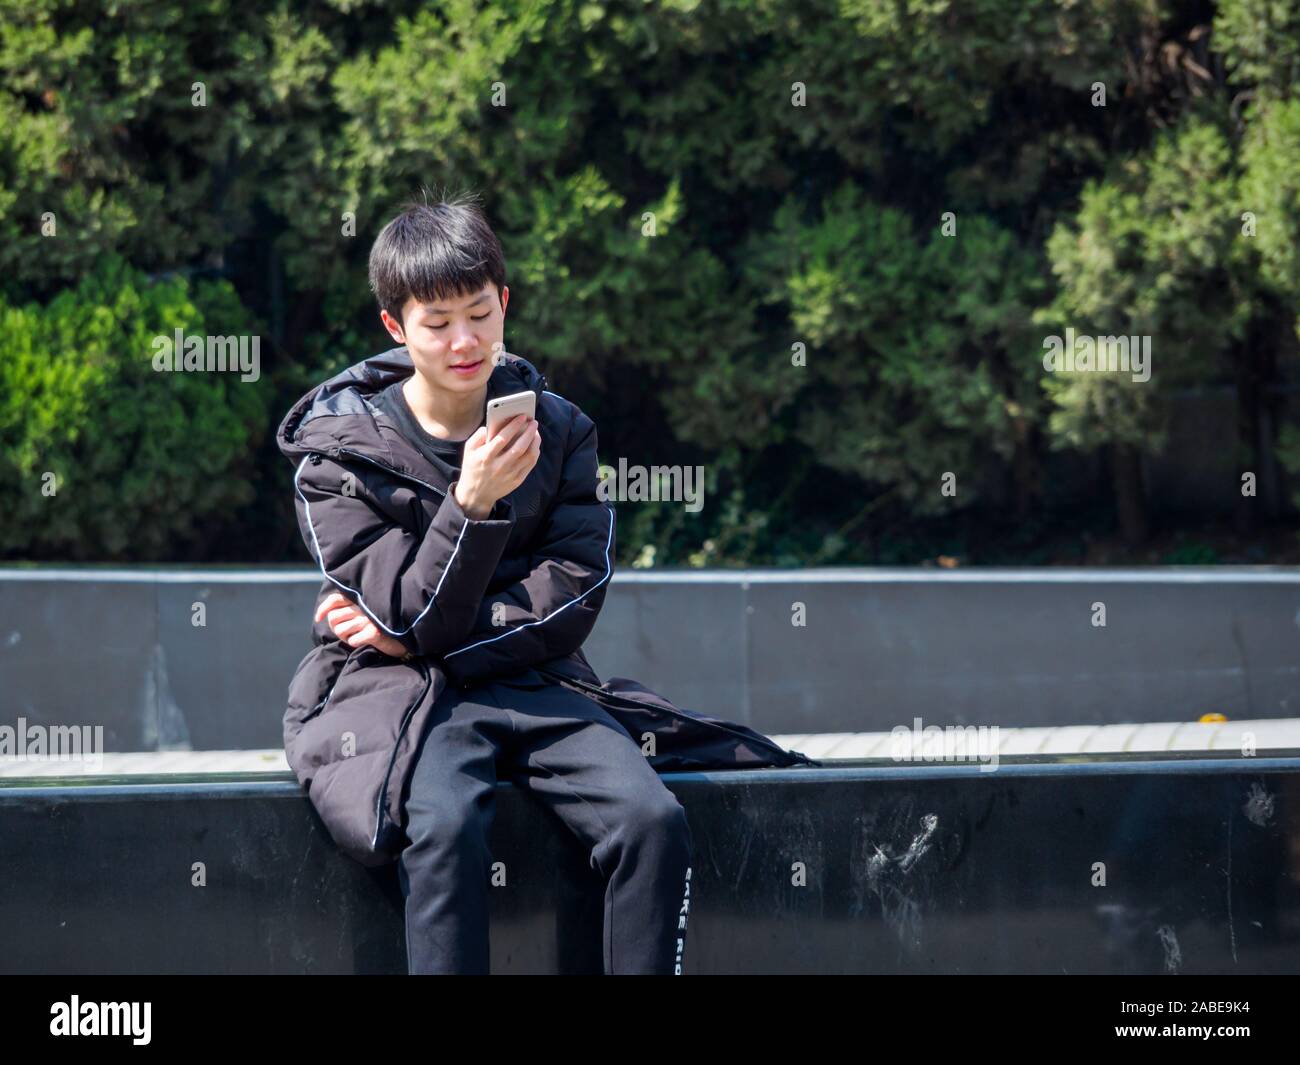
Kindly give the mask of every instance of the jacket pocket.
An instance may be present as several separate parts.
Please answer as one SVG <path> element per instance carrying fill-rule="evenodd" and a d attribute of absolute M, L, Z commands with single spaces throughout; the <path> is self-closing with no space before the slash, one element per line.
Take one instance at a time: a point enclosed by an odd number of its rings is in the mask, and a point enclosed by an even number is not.
<path fill-rule="evenodd" d="M 309 712 L 300 719 L 299 724 L 304 724 L 316 717 L 325 710 L 336 687 L 358 660 L 367 647 L 357 647 L 350 650 L 326 691 L 324 696 L 319 701 Z"/>

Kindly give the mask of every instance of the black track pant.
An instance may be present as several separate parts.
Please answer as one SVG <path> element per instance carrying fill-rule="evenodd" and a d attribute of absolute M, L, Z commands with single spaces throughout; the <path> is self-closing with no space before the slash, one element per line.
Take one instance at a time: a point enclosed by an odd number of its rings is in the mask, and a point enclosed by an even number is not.
<path fill-rule="evenodd" d="M 411 973 L 487 973 L 489 969 L 488 896 L 492 863 L 488 839 L 494 813 L 498 765 L 517 786 L 548 806 L 589 849 L 591 865 L 605 880 L 603 956 L 607 974 L 679 974 L 689 906 L 692 841 L 684 811 L 626 731 L 598 704 L 529 670 L 508 679 L 460 689 L 449 687 L 440 696 L 418 751 L 402 816 L 408 842 L 399 856 L 399 880 L 405 901 L 408 968 Z"/>

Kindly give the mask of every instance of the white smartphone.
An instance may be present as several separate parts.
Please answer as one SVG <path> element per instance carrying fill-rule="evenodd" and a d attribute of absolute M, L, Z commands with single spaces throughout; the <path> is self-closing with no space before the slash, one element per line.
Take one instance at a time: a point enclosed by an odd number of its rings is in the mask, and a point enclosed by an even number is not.
<path fill-rule="evenodd" d="M 500 427 L 521 413 L 531 418 L 535 417 L 536 395 L 534 391 L 528 390 L 510 395 L 492 399 L 487 403 L 486 420 L 489 438 L 496 434 Z"/>

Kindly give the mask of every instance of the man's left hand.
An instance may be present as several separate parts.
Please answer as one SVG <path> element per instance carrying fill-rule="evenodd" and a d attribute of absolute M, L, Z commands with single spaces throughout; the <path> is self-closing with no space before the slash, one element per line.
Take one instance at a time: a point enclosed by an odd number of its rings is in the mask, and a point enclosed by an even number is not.
<path fill-rule="evenodd" d="M 315 613 L 314 621 L 318 622 L 325 616 L 332 632 L 342 641 L 353 647 L 371 646 L 389 657 L 402 658 L 407 654 L 407 648 L 396 639 L 380 631 L 374 623 L 350 600 L 336 592 L 326 597 L 318 606 Z"/>

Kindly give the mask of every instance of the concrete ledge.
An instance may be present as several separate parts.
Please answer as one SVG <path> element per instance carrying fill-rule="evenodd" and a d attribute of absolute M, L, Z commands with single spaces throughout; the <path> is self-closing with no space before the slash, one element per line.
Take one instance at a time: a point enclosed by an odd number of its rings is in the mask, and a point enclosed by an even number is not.
<path fill-rule="evenodd" d="M 1300 758 L 1038 756 L 985 774 L 969 765 L 805 768 L 663 775 L 688 810 L 695 846 L 694 898 L 685 959 L 687 973 L 1156 973 L 1300 973 Z M 367 870 L 337 852 L 296 783 L 282 773 L 127 778 L 83 784 L 11 778 L 0 783 L 0 913 L 8 930 L 0 967 L 6 973 L 300 973 L 404 971 L 404 931 L 394 866 Z M 599 971 L 602 886 L 575 841 L 522 791 L 500 785 L 492 853 L 506 865 L 507 884 L 491 891 L 494 973 Z"/>
<path fill-rule="evenodd" d="M 1300 752 L 1300 718 L 1206 723 L 1180 722 L 1038 728 L 997 728 L 981 738 L 973 725 L 949 752 L 969 757 L 997 754 L 999 758 L 1046 755 L 1099 754 L 1137 755 L 1182 752 L 1285 754 Z M 68 758 L 0 757 L 0 778 L 48 778 L 138 775 L 277 772 L 292 775 L 282 747 L 250 750 L 106 752 L 94 757 Z M 921 726 L 897 738 L 890 732 L 832 733 L 771 736 L 780 746 L 799 751 L 819 761 L 893 761 L 896 753 L 908 755 L 906 760 L 921 762 L 944 750 L 945 739 L 932 739 Z"/>

